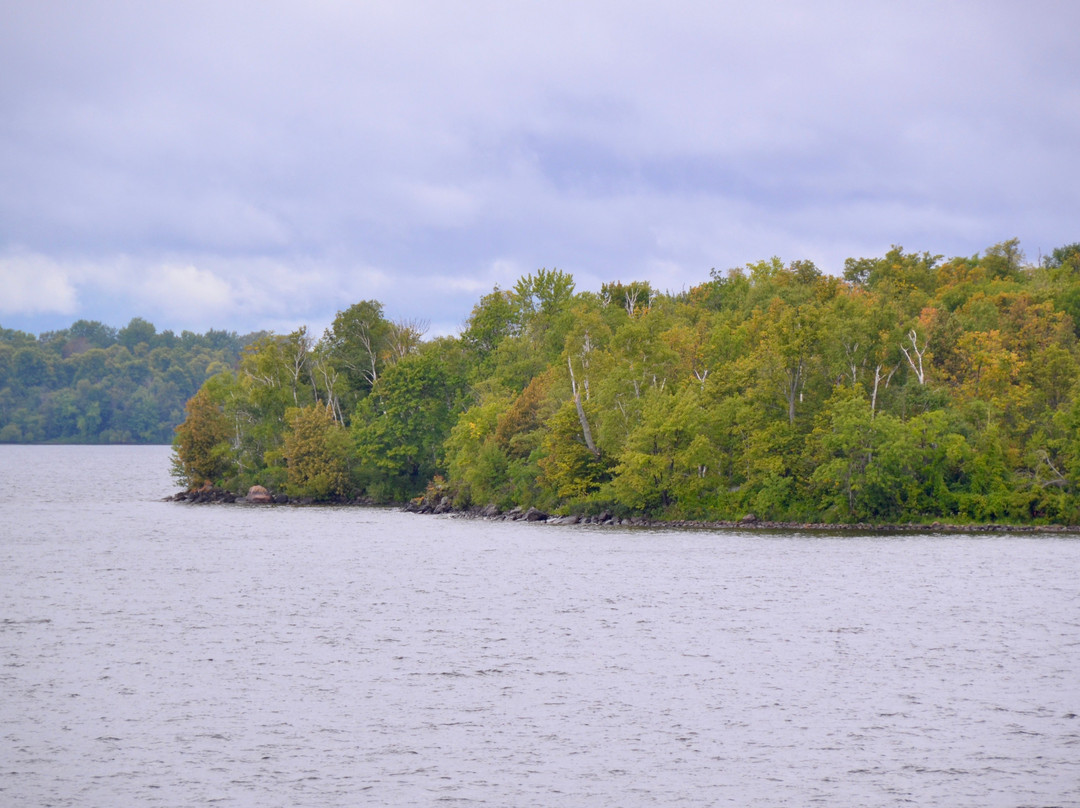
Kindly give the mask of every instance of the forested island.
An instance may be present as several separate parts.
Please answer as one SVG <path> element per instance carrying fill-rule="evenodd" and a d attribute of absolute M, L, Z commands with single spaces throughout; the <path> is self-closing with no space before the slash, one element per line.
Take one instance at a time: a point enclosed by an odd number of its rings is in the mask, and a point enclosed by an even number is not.
<path fill-rule="evenodd" d="M 599 292 L 578 291 L 570 274 L 545 268 L 481 297 L 459 336 L 425 339 L 422 324 L 387 319 L 378 301 L 363 301 L 341 312 L 318 340 L 302 328 L 288 335 L 265 335 L 244 349 L 237 366 L 211 375 L 189 402 L 175 441 L 175 476 L 190 488 L 209 485 L 241 493 L 254 484 L 306 501 L 402 502 L 417 497 L 490 511 L 534 507 L 553 514 L 609 514 L 671 520 L 738 520 L 750 513 L 763 520 L 841 523 L 925 522 L 1043 524 L 1080 524 L 1080 243 L 1061 247 L 1037 263 L 1028 263 L 1014 239 L 972 257 L 948 258 L 894 248 L 881 258 L 848 259 L 842 277 L 826 275 L 809 261 L 765 260 L 711 276 L 687 291 L 662 293 L 643 282 L 605 284 Z"/>
<path fill-rule="evenodd" d="M 236 366 L 242 348 L 263 335 L 211 330 L 201 335 L 184 330 L 179 336 L 168 330 L 159 332 L 151 322 L 135 317 L 120 330 L 97 321 L 79 320 L 67 328 L 36 335 L 0 327 L 0 443 L 167 444 L 173 440 L 176 426 L 184 419 L 184 405 L 209 377 Z"/>

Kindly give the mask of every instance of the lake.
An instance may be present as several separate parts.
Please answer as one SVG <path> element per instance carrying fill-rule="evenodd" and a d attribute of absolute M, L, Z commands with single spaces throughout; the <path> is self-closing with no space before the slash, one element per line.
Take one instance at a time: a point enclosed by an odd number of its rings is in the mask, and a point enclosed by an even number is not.
<path fill-rule="evenodd" d="M 848 535 L 565 527 L 413 515 L 386 509 L 188 505 L 161 502 L 172 491 L 168 447 L 0 447 L 0 804 L 13 806 L 204 805 L 242 806 L 465 805 L 510 806 L 1080 806 L 1080 538 L 1068 535 Z"/>

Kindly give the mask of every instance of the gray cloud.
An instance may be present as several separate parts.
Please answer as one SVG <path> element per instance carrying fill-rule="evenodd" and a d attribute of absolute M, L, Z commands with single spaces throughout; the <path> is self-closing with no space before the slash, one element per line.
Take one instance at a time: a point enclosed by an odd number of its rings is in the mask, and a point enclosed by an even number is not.
<path fill-rule="evenodd" d="M 1070 41 L 1080 16 L 1071 3 L 773 3 L 744 7 L 690 1 L 666 8 L 650 3 L 99 3 L 6 4 L 0 19 L 0 324 L 38 330 L 84 316 L 120 324 L 136 314 L 172 328 L 278 328 L 329 322 L 336 310 L 368 296 L 382 299 L 392 314 L 428 318 L 437 332 L 458 328 L 481 293 L 544 265 L 570 270 L 584 288 L 612 278 L 642 278 L 674 290 L 705 280 L 710 267 L 725 268 L 777 254 L 839 271 L 845 256 L 882 254 L 891 245 L 965 256 L 1016 235 L 1031 254 L 1077 240 L 1080 120 L 1080 57 Z"/>

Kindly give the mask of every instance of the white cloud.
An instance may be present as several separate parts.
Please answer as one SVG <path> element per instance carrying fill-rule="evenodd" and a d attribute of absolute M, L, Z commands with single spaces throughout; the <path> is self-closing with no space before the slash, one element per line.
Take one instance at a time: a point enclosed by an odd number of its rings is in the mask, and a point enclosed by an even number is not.
<path fill-rule="evenodd" d="M 223 317 L 233 309 L 237 301 L 237 296 L 232 283 L 205 269 L 201 269 L 191 264 L 167 264 L 161 266 L 149 268 L 138 285 L 133 291 L 133 297 L 151 310 L 168 312 L 173 318 L 200 322 Z"/>
<path fill-rule="evenodd" d="M 48 257 L 35 254 L 16 254 L 0 256 L 0 313 L 48 313 L 71 314 L 78 310 L 78 298 L 76 290 L 69 277 L 68 270 Z"/>

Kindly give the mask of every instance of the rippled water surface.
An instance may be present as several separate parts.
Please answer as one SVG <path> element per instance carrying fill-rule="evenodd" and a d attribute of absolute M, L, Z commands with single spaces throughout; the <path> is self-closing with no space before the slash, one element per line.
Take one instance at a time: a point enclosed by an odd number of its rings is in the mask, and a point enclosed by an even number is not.
<path fill-rule="evenodd" d="M 1067 536 L 846 536 L 597 529 L 479 522 L 360 509 L 177 505 L 159 501 L 172 490 L 165 447 L 0 447 L 0 805 L 424 806 L 438 804 L 505 806 L 888 806 L 1080 806 L 1080 539 Z"/>

